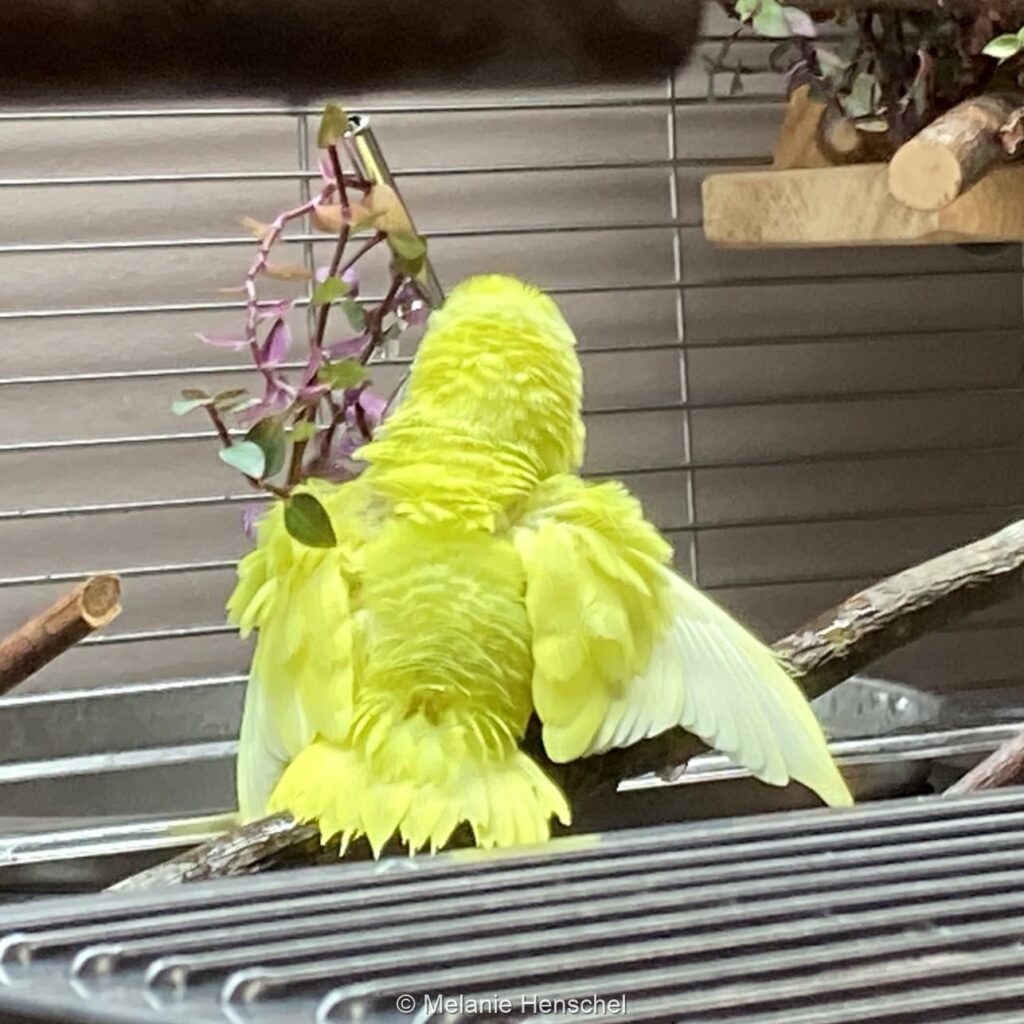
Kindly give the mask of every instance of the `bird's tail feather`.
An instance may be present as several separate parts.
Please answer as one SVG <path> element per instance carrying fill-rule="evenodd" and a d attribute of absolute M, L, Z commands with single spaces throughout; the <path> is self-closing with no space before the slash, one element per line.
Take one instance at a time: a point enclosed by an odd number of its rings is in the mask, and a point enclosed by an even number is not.
<path fill-rule="evenodd" d="M 364 743 L 334 743 L 318 737 L 291 762 L 271 797 L 268 813 L 288 812 L 299 821 L 317 821 L 324 842 L 339 835 L 343 852 L 352 840 L 365 835 L 376 857 L 394 835 L 415 852 L 426 847 L 433 851 L 443 848 L 461 824 L 469 825 L 478 848 L 536 844 L 549 839 L 552 817 L 568 825 L 571 813 L 563 793 L 529 756 L 514 746 L 496 756 L 455 756 L 443 729 L 415 720 L 399 723 L 380 748 L 370 751 Z"/>

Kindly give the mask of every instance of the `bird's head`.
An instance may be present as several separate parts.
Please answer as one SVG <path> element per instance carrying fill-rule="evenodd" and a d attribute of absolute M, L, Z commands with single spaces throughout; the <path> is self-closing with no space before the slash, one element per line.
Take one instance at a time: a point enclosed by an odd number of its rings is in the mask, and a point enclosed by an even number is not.
<path fill-rule="evenodd" d="M 472 277 L 456 285 L 441 308 L 433 313 L 413 364 L 407 396 L 397 416 L 413 414 L 467 429 L 477 438 L 490 437 L 502 444 L 519 444 L 531 448 L 547 474 L 575 471 L 582 460 L 583 428 L 581 416 L 582 378 L 574 335 L 553 299 L 539 289 L 510 276 L 493 274 Z"/>

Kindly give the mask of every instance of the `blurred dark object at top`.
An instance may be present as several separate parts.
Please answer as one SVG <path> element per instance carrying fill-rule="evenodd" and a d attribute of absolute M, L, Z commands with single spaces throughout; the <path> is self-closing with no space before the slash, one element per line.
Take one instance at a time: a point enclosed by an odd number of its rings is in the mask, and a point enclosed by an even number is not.
<path fill-rule="evenodd" d="M 704 0 L 357 0 L 0 0 L 0 102 L 73 102 L 77 100 L 169 98 L 238 93 L 303 103 L 325 95 L 379 88 L 489 87 L 626 81 L 667 74 L 685 63 L 699 34 Z"/>

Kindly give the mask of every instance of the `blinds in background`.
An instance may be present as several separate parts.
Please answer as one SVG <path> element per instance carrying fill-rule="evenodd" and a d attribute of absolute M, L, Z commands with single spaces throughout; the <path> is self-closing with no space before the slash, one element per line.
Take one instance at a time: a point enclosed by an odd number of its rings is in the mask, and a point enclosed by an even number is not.
<path fill-rule="evenodd" d="M 877 577 L 997 527 L 1024 508 L 1021 252 L 1016 246 L 982 258 L 955 247 L 726 253 L 704 243 L 700 226 L 699 181 L 711 169 L 768 162 L 781 116 L 781 80 L 769 74 L 749 75 L 744 95 L 708 102 L 707 75 L 698 58 L 676 81 L 601 93 L 346 96 L 349 107 L 367 113 L 447 287 L 466 274 L 488 270 L 516 273 L 554 291 L 580 338 L 586 377 L 590 472 L 622 476 L 677 546 L 680 566 L 758 629 L 774 636 Z M 245 671 L 249 652 L 222 623 L 235 560 L 243 551 L 237 475 L 220 464 L 202 420 L 172 418 L 168 405 L 181 387 L 238 382 L 234 355 L 201 347 L 194 332 L 230 328 L 239 315 L 216 290 L 240 279 L 253 244 L 236 223 L 242 213 L 264 219 L 300 199 L 312 176 L 316 114 L 232 104 L 177 109 L 0 114 L 0 632 L 13 626 L 90 570 L 115 569 L 125 577 L 125 612 L 112 629 L 68 653 L 24 685 L 25 692 L 209 677 L 234 678 Z M 939 688 L 1016 681 L 1024 639 L 1024 607 L 1018 601 L 916 644 L 881 666 L 889 675 Z M 749 65 L 765 65 L 771 45 L 750 39 L 732 48 Z M 703 51 L 712 56 L 731 27 L 713 16 Z M 385 383 L 400 369 L 389 364 L 376 374 Z"/>

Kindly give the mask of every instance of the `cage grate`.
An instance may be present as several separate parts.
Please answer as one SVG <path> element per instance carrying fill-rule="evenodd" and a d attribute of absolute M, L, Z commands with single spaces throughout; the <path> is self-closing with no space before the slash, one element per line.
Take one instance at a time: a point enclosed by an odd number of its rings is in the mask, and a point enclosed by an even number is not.
<path fill-rule="evenodd" d="M 136 894 L 107 894 L 9 907 L 0 921 L 0 1007 L 6 1021 L 121 1022 L 340 1022 L 558 1020 L 836 1024 L 1015 1020 L 1024 990 L 1024 950 L 1018 918 L 1024 906 L 1024 793 L 1018 790 L 965 799 L 920 798 L 842 812 L 812 811 L 695 826 L 672 826 L 569 839 L 515 853 L 404 859 L 293 871 Z M 572 1013 L 570 1000 L 592 1001 Z"/>

